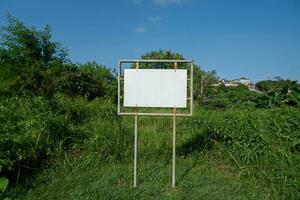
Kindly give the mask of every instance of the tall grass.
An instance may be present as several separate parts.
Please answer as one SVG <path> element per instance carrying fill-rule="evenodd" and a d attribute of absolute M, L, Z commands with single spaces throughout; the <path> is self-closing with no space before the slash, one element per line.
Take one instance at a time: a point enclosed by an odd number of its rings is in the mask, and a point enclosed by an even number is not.
<path fill-rule="evenodd" d="M 207 110 L 196 107 L 194 116 L 190 118 L 178 118 L 177 123 L 177 152 L 179 156 L 185 156 L 202 151 L 213 152 L 220 151 L 226 161 L 227 160 L 239 170 L 241 176 L 251 176 L 265 180 L 270 184 L 279 195 L 294 197 L 299 194 L 300 162 L 299 150 L 300 126 L 300 113 L 296 108 L 286 107 L 267 109 L 258 109 L 246 107 L 241 107 L 222 110 Z M 91 106 L 96 113 L 92 120 L 88 123 L 87 128 L 89 133 L 89 137 L 85 144 L 90 151 L 97 151 L 101 157 L 111 160 L 118 160 L 127 161 L 132 159 L 133 139 L 133 118 L 127 117 L 118 117 L 115 113 L 115 107 L 109 102 L 103 105 L 103 102 L 92 102 Z M 160 118 L 140 117 L 138 123 L 139 147 L 139 155 L 141 160 L 153 159 L 171 157 L 172 118 Z"/>
<path fill-rule="evenodd" d="M 294 196 L 299 195 L 300 161 L 299 149 L 300 127 L 300 114 L 298 109 L 287 107 L 264 110 L 262 109 L 247 109 L 249 108 L 240 109 L 233 108 L 226 110 L 218 111 L 198 110 L 193 118 L 182 124 L 182 129 L 188 130 L 183 132 L 187 141 L 182 143 L 190 144 L 190 150 L 185 152 L 193 152 L 200 148 L 204 148 L 209 149 L 213 146 L 218 147 L 218 151 L 222 152 L 225 159 L 229 159 L 236 165 L 238 170 L 240 170 L 242 175 L 249 176 L 255 176 L 267 180 L 269 184 L 274 186 L 276 191 L 283 195 Z"/>
<path fill-rule="evenodd" d="M 0 132 L 0 148 L 1 160 L 10 160 L 10 166 L 3 166 L 11 169 L 14 175 L 22 176 L 22 172 L 18 174 L 18 169 L 39 169 L 52 158 L 56 158 L 66 169 L 79 166 L 84 168 L 92 159 L 97 159 L 103 163 L 115 161 L 128 162 L 132 161 L 134 118 L 117 116 L 115 104 L 109 100 L 98 99 L 87 101 L 81 98 L 71 99 L 56 94 L 51 101 L 47 101 L 42 98 L 17 98 L 1 100 L 0 124 L 2 128 Z M 250 107 L 239 107 L 220 110 L 212 110 L 196 107 L 194 117 L 177 118 L 177 150 L 178 156 L 183 157 L 196 154 L 202 151 L 213 154 L 219 153 L 223 159 L 235 166 L 241 176 L 249 176 L 264 180 L 273 188 L 273 192 L 280 196 L 294 198 L 299 196 L 300 162 L 300 112 L 296 108 L 286 107 L 267 109 L 257 109 Z M 138 123 L 139 145 L 139 156 L 141 160 L 168 158 L 171 156 L 172 118 L 160 118 L 140 117 Z M 8 172 L 4 170 L 2 174 Z"/>

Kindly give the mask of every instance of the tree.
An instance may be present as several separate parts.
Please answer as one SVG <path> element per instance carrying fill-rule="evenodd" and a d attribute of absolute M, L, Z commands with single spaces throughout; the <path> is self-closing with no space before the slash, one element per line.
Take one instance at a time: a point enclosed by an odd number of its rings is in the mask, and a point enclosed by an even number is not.
<path fill-rule="evenodd" d="M 279 92 L 285 94 L 290 90 L 291 91 L 300 92 L 300 84 L 295 81 L 289 80 L 280 79 L 276 80 L 266 80 L 258 82 L 256 85 L 261 91 L 263 91 L 267 92 L 272 91 Z"/>
<path fill-rule="evenodd" d="M 185 59 L 181 54 L 172 52 L 168 50 L 156 50 L 143 54 L 141 57 L 141 59 L 148 60 L 183 60 Z M 143 63 L 139 66 L 142 68 L 146 68 L 147 69 L 151 68 L 152 69 L 162 69 L 160 68 L 166 69 L 170 69 L 174 68 L 174 65 L 171 63 Z M 184 68 L 186 64 L 178 64 L 178 68 Z"/>
<path fill-rule="evenodd" d="M 1 35 L 0 48 L 0 93 L 8 95 L 23 94 L 32 95 L 44 95 L 50 97 L 56 92 L 62 92 L 68 96 L 75 97 L 79 95 L 91 100 L 97 97 L 105 97 L 116 98 L 116 81 L 111 71 L 105 67 L 94 62 L 90 62 L 83 64 L 72 64 L 68 59 L 66 50 L 62 48 L 60 44 L 56 42 L 52 42 L 51 27 L 47 25 L 41 32 L 32 27 L 27 27 L 18 19 L 8 14 L 8 25 L 1 28 L 0 37 Z"/>
<path fill-rule="evenodd" d="M 74 65 L 72 69 L 64 72 L 62 74 L 59 81 L 59 90 L 65 94 L 71 97 L 82 96 L 86 97 L 89 101 L 97 97 L 106 97 L 116 99 L 116 87 L 117 83 L 115 78 L 110 70 L 104 66 L 100 65 L 95 62 L 88 62 L 83 64 Z"/>
<path fill-rule="evenodd" d="M 41 32 L 32 27 L 27 27 L 18 18 L 8 15 L 8 25 L 5 27 L 1 27 L 0 32 L 0 83 L 0 93 L 9 95 L 10 94 L 26 93 L 32 95 L 36 95 L 45 92 L 43 89 L 50 91 L 53 86 L 48 84 L 56 81 L 50 80 L 56 76 L 49 76 L 53 66 L 63 66 L 68 60 L 66 50 L 60 47 L 60 43 L 52 42 L 51 28 L 47 25 Z"/>

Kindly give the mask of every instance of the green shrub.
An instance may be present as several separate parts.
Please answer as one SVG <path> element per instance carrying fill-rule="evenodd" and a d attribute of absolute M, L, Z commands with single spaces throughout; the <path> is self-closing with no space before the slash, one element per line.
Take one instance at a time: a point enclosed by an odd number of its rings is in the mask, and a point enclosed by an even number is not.
<path fill-rule="evenodd" d="M 84 131 L 82 125 L 88 120 L 90 112 L 87 106 L 86 100 L 79 98 L 75 100 L 66 98 L 61 95 L 56 95 L 51 101 L 47 100 L 42 97 L 22 97 L 2 98 L 0 101 L 0 157 L 1 161 L 0 166 L 3 170 L 0 173 L 10 177 L 14 180 L 20 178 L 18 170 L 28 170 L 32 172 L 39 170 L 42 166 L 49 156 L 53 156 L 57 153 L 71 148 L 76 144 L 82 144 L 84 140 L 87 136 Z"/>
<path fill-rule="evenodd" d="M 47 105 L 43 99 L 44 98 L 25 98 L 13 97 L 15 98 L 1 99 L 0 106 L 0 124 L 1 128 L 0 133 L 0 158 L 10 164 L 9 168 L 5 167 L 1 174 L 6 174 L 10 171 L 14 172 L 21 168 L 36 168 L 41 165 L 40 160 L 51 152 L 49 146 L 47 145 L 49 136 L 45 130 L 46 126 L 45 120 L 50 113 L 47 109 Z"/>

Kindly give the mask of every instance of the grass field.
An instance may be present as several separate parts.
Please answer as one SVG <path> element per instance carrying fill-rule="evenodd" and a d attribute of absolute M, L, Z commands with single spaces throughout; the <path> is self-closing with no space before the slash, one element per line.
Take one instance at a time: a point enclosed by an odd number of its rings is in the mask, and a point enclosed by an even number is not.
<path fill-rule="evenodd" d="M 133 189 L 133 128 L 134 122 L 132 117 L 118 117 L 115 113 L 115 106 L 109 102 L 97 101 L 88 102 L 79 100 L 64 100 L 60 106 L 62 110 L 69 110 L 72 115 L 79 116 L 78 121 L 71 130 L 76 130 L 75 134 L 64 138 L 71 138 L 74 142 L 64 140 L 55 147 L 51 157 L 47 161 L 42 169 L 32 173 L 23 173 L 19 184 L 12 185 L 2 196 L 14 199 L 141 199 L 296 199 L 300 197 L 299 183 L 300 159 L 298 142 L 300 115 L 297 109 L 287 107 L 270 109 L 236 108 L 221 110 L 213 110 L 197 108 L 193 117 L 177 118 L 177 185 L 174 190 L 171 186 L 172 124 L 172 118 L 158 118 L 140 117 L 138 124 L 139 141 L 138 168 L 138 187 Z M 63 146 L 65 141 L 73 146 Z M 86 136 L 83 140 L 77 137 Z M 60 128 L 61 124 L 54 123 Z M 87 119 L 81 120 L 83 115 Z"/>
<path fill-rule="evenodd" d="M 223 162 L 218 155 L 213 155 L 206 153 L 201 153 L 185 157 L 182 156 L 177 159 L 177 185 L 175 189 L 171 187 L 171 162 L 167 159 L 157 159 L 145 160 L 141 158 L 138 171 L 138 187 L 133 189 L 133 168 L 132 163 L 113 163 L 101 164 L 94 160 L 84 167 L 80 166 L 81 162 L 77 162 L 67 169 L 60 165 L 47 170 L 40 175 L 34 182 L 34 184 L 28 192 L 22 191 L 19 187 L 15 189 L 14 194 L 19 194 L 18 199 L 39 199 L 43 200 L 50 199 L 132 199 L 136 198 L 141 199 L 275 199 L 277 194 L 272 193 L 271 189 L 259 180 L 249 177 L 243 177 L 239 171 Z"/>

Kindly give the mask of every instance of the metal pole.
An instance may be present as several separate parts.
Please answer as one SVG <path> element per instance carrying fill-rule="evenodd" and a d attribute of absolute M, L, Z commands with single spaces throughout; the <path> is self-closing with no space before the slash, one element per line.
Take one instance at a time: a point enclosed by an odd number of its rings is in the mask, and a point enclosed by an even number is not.
<path fill-rule="evenodd" d="M 134 187 L 137 187 L 137 151 L 138 147 L 137 144 L 138 146 L 137 142 L 138 144 L 137 128 L 138 110 L 137 106 L 136 105 L 135 124 L 135 129 L 134 144 Z M 139 62 L 136 62 L 136 69 L 140 68 L 139 67 Z"/>
<path fill-rule="evenodd" d="M 190 74 L 191 72 L 190 76 L 191 80 L 190 85 L 190 99 L 191 97 L 190 102 L 190 114 L 192 117 L 193 111 L 193 67 L 194 63 L 192 60 L 191 65 L 191 70 Z"/>
<path fill-rule="evenodd" d="M 176 161 L 176 157 L 175 159 L 176 155 L 176 108 L 173 108 L 173 148 L 172 165 L 172 186 L 174 189 L 176 182 L 175 175 L 176 171 L 175 167 Z"/>
<path fill-rule="evenodd" d="M 176 160 L 175 156 L 176 158 L 176 108 L 174 105 L 173 112 L 173 147 L 172 164 L 172 187 L 175 188 L 176 181 L 175 176 L 176 170 L 175 168 Z M 174 66 L 175 72 L 177 68 L 177 61 L 176 63 L 175 61 Z"/>
<path fill-rule="evenodd" d="M 121 64 L 122 65 L 120 61 L 118 64 L 118 78 L 117 76 L 118 80 L 117 78 L 118 88 L 118 97 L 117 102 L 118 100 L 118 104 L 117 111 L 119 115 L 120 113 L 120 97 L 121 93 L 120 84 L 121 68 Z"/>
<path fill-rule="evenodd" d="M 139 116 L 135 115 L 135 131 L 134 135 L 135 133 L 134 140 L 134 182 L 133 186 L 136 187 L 137 187 L 137 147 L 138 149 L 137 144 L 137 121 L 138 117 Z"/>

